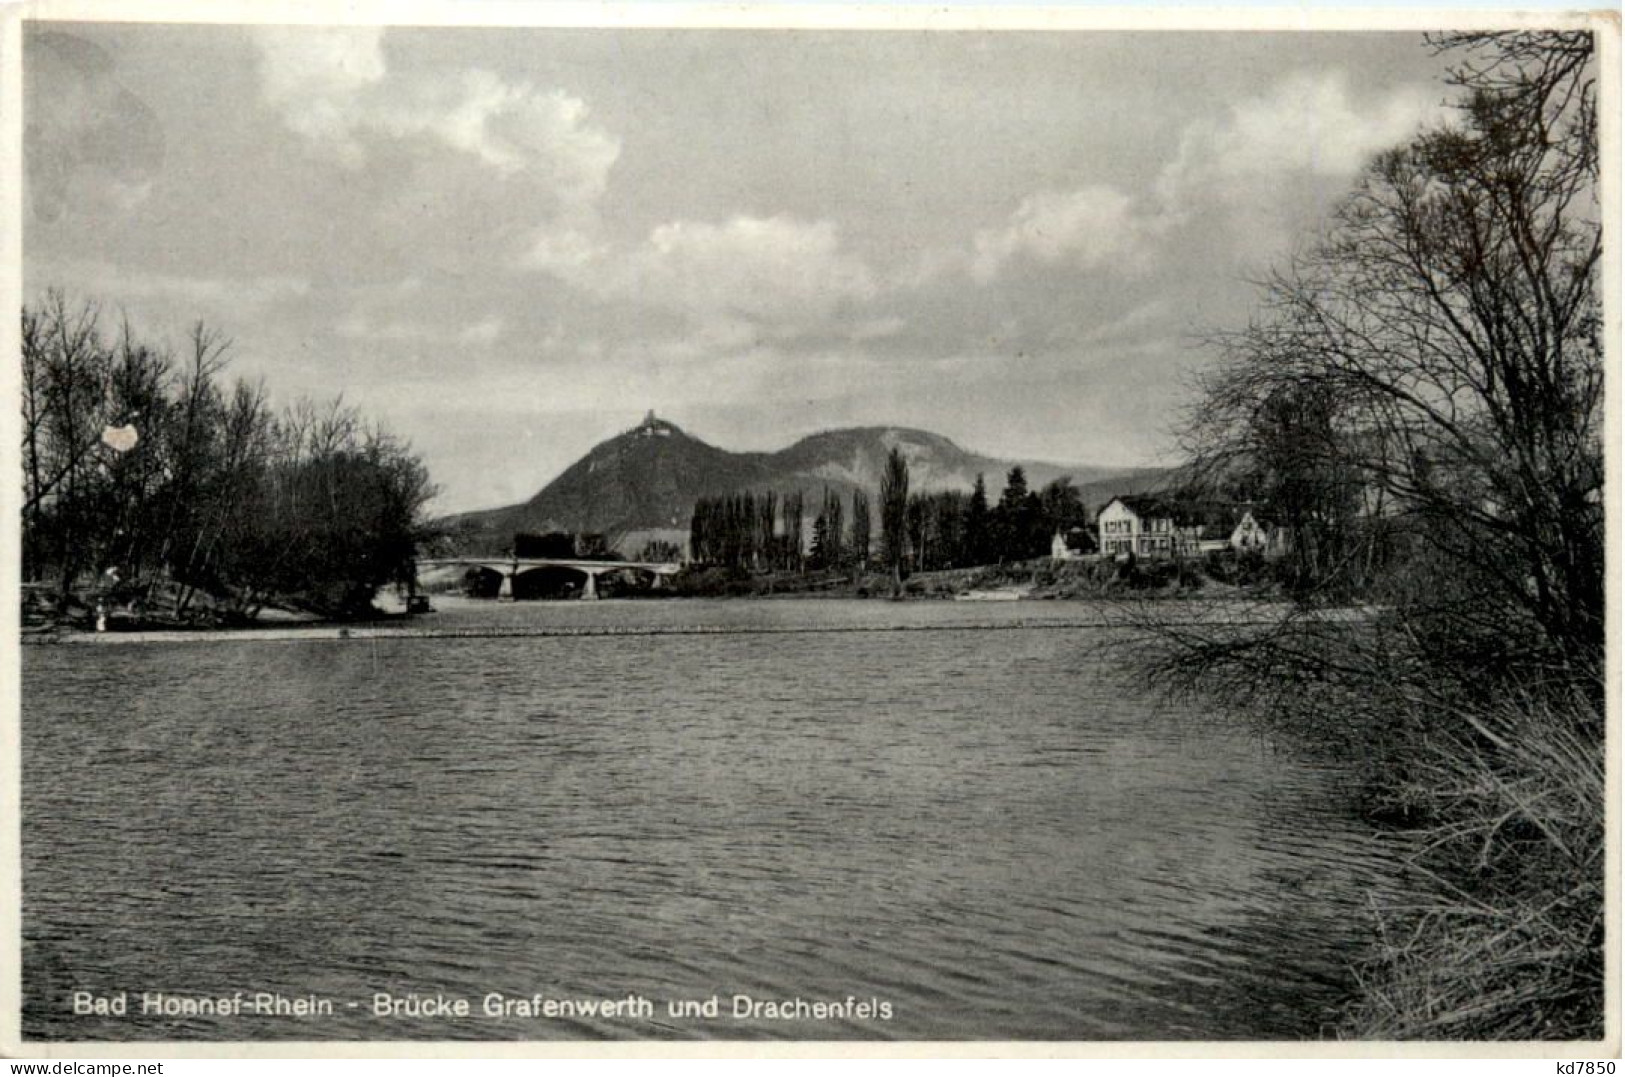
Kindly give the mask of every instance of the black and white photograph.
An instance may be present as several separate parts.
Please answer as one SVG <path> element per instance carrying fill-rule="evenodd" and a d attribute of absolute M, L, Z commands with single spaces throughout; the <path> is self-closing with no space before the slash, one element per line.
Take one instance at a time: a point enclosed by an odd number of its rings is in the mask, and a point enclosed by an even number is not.
<path fill-rule="evenodd" d="M 1617 862 L 1610 867 L 1610 620 L 1607 368 L 1617 371 L 1618 14 L 1416 12 L 1236 19 L 876 8 L 550 19 L 543 9 L 410 8 L 366 23 L 263 3 L 248 22 L 25 14 L 8 26 L 18 266 L 5 341 L 4 492 L 16 861 L 10 1054 L 404 1044 L 887 1045 L 1232 1045 L 1506 1044 L 1618 1057 Z"/>

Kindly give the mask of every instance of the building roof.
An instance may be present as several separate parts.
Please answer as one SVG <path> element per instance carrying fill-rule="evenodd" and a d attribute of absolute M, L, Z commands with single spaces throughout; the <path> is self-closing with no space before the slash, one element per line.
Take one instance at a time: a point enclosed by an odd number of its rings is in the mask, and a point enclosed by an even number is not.
<path fill-rule="evenodd" d="M 1156 496 L 1135 494 L 1136 495 L 1121 495 L 1114 498 L 1101 508 L 1103 513 L 1113 502 L 1120 503 L 1140 517 L 1167 517 L 1175 515 L 1174 510 L 1169 503 Z"/>
<path fill-rule="evenodd" d="M 1256 507 L 1248 502 L 1187 501 L 1148 495 L 1124 495 L 1113 498 L 1102 508 L 1102 512 L 1114 502 L 1120 503 L 1141 518 L 1171 518 L 1176 527 L 1183 529 L 1201 529 L 1204 537 L 1229 536 Z M 1255 514 L 1255 520 L 1262 523 Z"/>
<path fill-rule="evenodd" d="M 1240 523 L 1249 509 L 1245 506 L 1217 503 L 1191 503 L 1180 507 L 1176 515 L 1176 525 L 1185 528 L 1201 528 L 1206 536 L 1230 535 Z"/>

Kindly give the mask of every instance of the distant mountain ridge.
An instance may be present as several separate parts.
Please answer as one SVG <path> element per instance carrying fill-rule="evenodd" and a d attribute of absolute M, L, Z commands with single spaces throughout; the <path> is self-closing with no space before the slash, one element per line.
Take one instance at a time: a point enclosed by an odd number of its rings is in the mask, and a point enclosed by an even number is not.
<path fill-rule="evenodd" d="M 984 475 L 990 500 L 996 500 L 1011 466 L 1023 466 L 1030 487 L 1036 489 L 1058 477 L 1070 476 L 1093 508 L 1112 494 L 1137 492 L 1155 485 L 1170 469 L 1067 466 L 1038 461 L 1005 461 L 971 452 L 940 435 L 903 426 L 874 426 L 838 429 L 812 434 L 777 452 L 732 452 L 711 445 L 650 414 L 640 425 L 600 443 L 524 503 L 455 515 L 444 520 L 453 544 L 465 552 L 496 552 L 508 548 L 515 532 L 593 532 L 605 534 L 613 545 L 632 556 L 651 538 L 679 542 L 686 537 L 693 505 L 697 498 L 747 490 L 786 492 L 802 490 L 811 509 L 826 487 L 846 498 L 860 486 L 876 496 L 885 459 L 894 446 L 908 459 L 912 491 L 970 490 L 978 473 Z"/>

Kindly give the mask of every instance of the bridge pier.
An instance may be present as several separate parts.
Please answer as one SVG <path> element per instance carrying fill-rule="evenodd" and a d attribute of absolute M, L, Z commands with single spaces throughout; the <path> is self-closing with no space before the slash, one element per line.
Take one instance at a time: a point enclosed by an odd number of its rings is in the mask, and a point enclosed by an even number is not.
<path fill-rule="evenodd" d="M 501 580 L 497 597 L 497 601 L 510 602 L 515 601 L 513 592 L 514 572 L 503 572 L 501 576 Z"/>
<path fill-rule="evenodd" d="M 596 600 L 599 596 L 597 590 L 597 574 L 592 572 L 585 572 L 586 580 L 581 598 L 584 600 Z"/>

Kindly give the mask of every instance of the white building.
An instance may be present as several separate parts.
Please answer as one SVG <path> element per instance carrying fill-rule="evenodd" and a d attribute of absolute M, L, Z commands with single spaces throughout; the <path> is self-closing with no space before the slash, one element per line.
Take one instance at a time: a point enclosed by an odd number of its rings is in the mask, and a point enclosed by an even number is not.
<path fill-rule="evenodd" d="M 1173 555 L 1175 538 L 1175 515 L 1172 508 L 1154 497 L 1133 495 L 1114 498 L 1097 515 L 1100 550 L 1103 556 L 1112 557 L 1130 554 L 1140 557 L 1165 557 Z"/>
<path fill-rule="evenodd" d="M 1057 530 L 1052 539 L 1051 559 L 1055 561 L 1074 561 L 1083 560 L 1092 556 L 1093 551 L 1089 548 L 1092 544 L 1092 535 L 1085 528 L 1073 528 L 1065 532 Z"/>
<path fill-rule="evenodd" d="M 1141 558 L 1190 557 L 1213 552 L 1266 552 L 1271 538 L 1269 530 L 1246 505 L 1203 503 L 1176 503 L 1145 495 L 1117 497 L 1106 505 L 1097 517 L 1101 554 L 1112 558 L 1132 554 Z"/>
<path fill-rule="evenodd" d="M 1238 507 L 1216 510 L 1209 510 L 1201 515 L 1199 521 L 1181 528 L 1181 533 L 1188 536 L 1187 550 L 1193 541 L 1196 552 L 1203 553 L 1229 551 L 1237 553 L 1265 553 L 1269 543 L 1269 531 L 1255 516 L 1251 509 Z"/>

